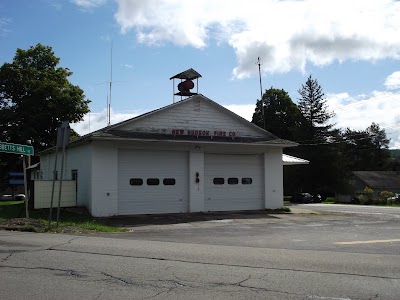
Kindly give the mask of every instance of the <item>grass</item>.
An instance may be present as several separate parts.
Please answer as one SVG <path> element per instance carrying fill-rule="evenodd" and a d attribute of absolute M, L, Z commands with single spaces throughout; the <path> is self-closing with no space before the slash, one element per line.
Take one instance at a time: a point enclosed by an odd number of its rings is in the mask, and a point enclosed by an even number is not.
<path fill-rule="evenodd" d="M 394 207 L 400 207 L 400 204 L 388 204 L 383 203 L 379 204 L 362 204 L 365 206 L 379 206 Z M 361 204 L 356 204 L 359 205 L 363 205 Z"/>
<path fill-rule="evenodd" d="M 337 203 L 335 197 L 328 197 L 323 201 L 321 202 L 324 204 L 335 204 Z"/>
<path fill-rule="evenodd" d="M 48 227 L 48 223 L 49 209 L 44 210 L 29 210 L 29 216 L 31 219 L 35 219 L 41 222 L 47 226 L 47 231 L 52 232 L 67 232 L 71 233 L 76 232 L 83 232 L 87 233 L 94 232 L 125 232 L 126 229 L 105 225 L 88 214 L 72 212 L 62 209 L 60 213 L 60 220 L 58 228 L 56 225 L 57 209 L 54 209 L 52 213 L 52 222 L 50 227 Z M 0 202 L 0 223 L 5 223 L 9 220 L 17 218 L 25 218 L 25 203 L 22 201 L 8 201 L 6 202 Z"/>
<path fill-rule="evenodd" d="M 0 219 L 21 218 L 25 217 L 25 206 L 23 201 L 1 201 L 0 204 Z"/>
<path fill-rule="evenodd" d="M 4 206 L 16 204 L 21 204 L 25 202 L 22 201 L 0 201 L 0 206 Z"/>
<path fill-rule="evenodd" d="M 400 204 L 396 204 L 378 203 L 380 204 L 372 203 L 366 203 L 362 204 L 359 203 L 355 204 L 352 205 L 368 206 L 381 206 L 396 207 L 400 207 Z M 326 204 L 335 204 L 339 203 L 340 205 L 340 202 L 336 202 L 334 197 L 327 197 L 327 199 L 321 203 Z M 343 203 L 346 204 L 351 204 L 349 203 Z"/>

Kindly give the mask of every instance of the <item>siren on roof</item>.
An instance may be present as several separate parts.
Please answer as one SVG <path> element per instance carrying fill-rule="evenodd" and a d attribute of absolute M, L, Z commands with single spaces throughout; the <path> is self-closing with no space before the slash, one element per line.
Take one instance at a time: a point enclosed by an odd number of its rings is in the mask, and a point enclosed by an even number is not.
<path fill-rule="evenodd" d="M 174 101 L 172 102 L 175 102 L 175 96 L 185 97 L 189 97 L 198 94 L 198 77 L 202 77 L 198 72 L 191 68 L 174 76 L 169 79 L 171 80 L 172 78 L 173 82 L 173 93 Z M 177 87 L 179 92 L 175 93 L 175 79 L 180 79 L 180 82 Z M 194 82 L 192 81 L 196 79 L 196 92 L 191 91 L 195 86 Z"/>

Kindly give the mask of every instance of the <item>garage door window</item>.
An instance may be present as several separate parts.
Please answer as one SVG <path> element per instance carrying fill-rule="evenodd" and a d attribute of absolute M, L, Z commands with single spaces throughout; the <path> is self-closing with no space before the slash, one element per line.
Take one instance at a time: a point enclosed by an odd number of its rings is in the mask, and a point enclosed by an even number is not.
<path fill-rule="evenodd" d="M 163 184 L 166 185 L 175 185 L 176 181 L 174 178 L 166 178 L 164 179 L 163 180 Z"/>
<path fill-rule="evenodd" d="M 158 178 L 148 178 L 147 181 L 147 185 L 152 185 L 150 186 L 159 185 L 160 181 Z"/>
<path fill-rule="evenodd" d="M 213 181 L 214 184 L 217 185 L 223 185 L 224 183 L 224 178 L 214 178 Z"/>
<path fill-rule="evenodd" d="M 228 184 L 233 185 L 234 185 L 238 184 L 239 180 L 238 178 L 228 178 Z"/>
<path fill-rule="evenodd" d="M 244 185 L 248 184 L 252 184 L 252 178 L 242 178 L 242 184 Z"/>
<path fill-rule="evenodd" d="M 139 186 L 143 185 L 143 179 L 139 178 L 131 178 L 130 181 L 130 185 L 135 186 Z"/>

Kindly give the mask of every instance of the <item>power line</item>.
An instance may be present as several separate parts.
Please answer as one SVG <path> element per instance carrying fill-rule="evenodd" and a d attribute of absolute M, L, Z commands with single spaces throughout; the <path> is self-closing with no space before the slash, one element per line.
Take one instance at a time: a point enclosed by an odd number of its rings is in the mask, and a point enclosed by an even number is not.
<path fill-rule="evenodd" d="M 334 142 L 329 142 L 309 143 L 305 143 L 313 140 L 302 140 L 300 141 L 294 141 L 297 143 L 302 146 L 311 145 L 331 145 L 335 144 L 346 143 L 346 140 L 342 140 Z M 350 140 L 353 141 L 358 141 L 368 139 L 372 139 L 379 136 L 380 135 L 375 134 L 371 134 L 366 137 L 362 137 Z M 352 134 L 345 136 L 350 138 L 352 137 L 355 137 L 360 134 L 367 133 L 364 131 L 359 131 L 361 132 L 356 132 Z M 385 135 L 393 134 L 399 132 L 400 132 L 400 130 L 396 130 L 396 131 L 389 132 L 385 132 Z M 400 125 L 395 125 L 393 126 L 388 126 L 391 127 L 400 127 Z M 382 128 L 383 130 L 386 128 Z"/>
<path fill-rule="evenodd" d="M 357 102 L 350 103 L 346 105 L 341 105 L 334 107 L 329 107 L 330 109 L 335 110 L 340 110 L 348 108 L 348 107 L 360 105 L 364 104 L 368 104 L 375 101 L 380 100 L 383 98 L 387 98 L 395 95 L 399 95 L 400 93 L 391 93 L 395 91 L 400 91 L 400 88 L 396 88 L 398 89 L 395 89 L 383 92 L 381 94 L 371 97 L 367 99 L 360 100 Z"/>

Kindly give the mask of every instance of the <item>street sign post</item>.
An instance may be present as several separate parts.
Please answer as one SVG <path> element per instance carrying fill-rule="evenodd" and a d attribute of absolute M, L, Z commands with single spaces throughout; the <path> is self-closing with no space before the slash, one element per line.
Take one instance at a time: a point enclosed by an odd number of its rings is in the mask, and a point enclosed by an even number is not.
<path fill-rule="evenodd" d="M 10 153 L 15 154 L 23 155 L 23 164 L 24 178 L 25 200 L 26 218 L 29 218 L 28 204 L 29 198 L 27 187 L 27 179 L 26 168 L 29 167 L 30 162 L 29 164 L 30 159 L 29 156 L 33 156 L 34 155 L 34 151 L 33 146 L 17 144 L 2 142 L 0 142 L 0 152 Z M 28 158 L 28 167 L 26 164 L 26 158 Z"/>
<path fill-rule="evenodd" d="M 34 151 L 33 146 L 16 144 L 1 142 L 0 143 L 0 152 L 11 153 L 23 155 L 33 156 L 34 155 Z"/>

